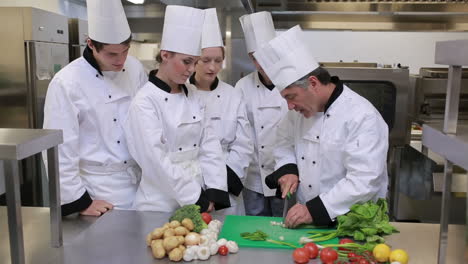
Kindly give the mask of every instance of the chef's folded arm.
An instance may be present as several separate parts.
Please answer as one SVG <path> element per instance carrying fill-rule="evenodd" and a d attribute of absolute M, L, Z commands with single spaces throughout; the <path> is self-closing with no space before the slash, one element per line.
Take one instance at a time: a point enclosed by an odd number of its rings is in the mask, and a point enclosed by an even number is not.
<path fill-rule="evenodd" d="M 72 97 L 66 88 L 71 86 L 74 82 L 67 82 L 56 77 L 49 85 L 44 112 L 44 127 L 51 129 L 59 129 L 63 130 L 64 142 L 58 148 L 60 159 L 59 164 L 60 180 L 62 211 L 63 216 L 82 211 L 91 206 L 92 200 L 83 183 L 79 174 L 79 162 L 80 158 L 79 153 L 79 110 L 75 106 Z M 47 160 L 47 155 L 43 154 L 44 160 Z M 70 90 L 75 91 L 78 89 L 71 89 Z"/>
<path fill-rule="evenodd" d="M 200 144 L 200 148 L 199 159 L 203 177 L 206 188 L 205 192 L 209 201 L 213 202 L 216 210 L 220 210 L 231 206 L 230 203 L 226 176 L 227 174 L 226 166 L 223 157 L 218 154 L 223 152 L 219 141 L 207 116 L 203 121 L 203 127 L 202 136 Z"/>
<path fill-rule="evenodd" d="M 243 188 L 243 181 L 245 181 L 247 167 L 253 155 L 254 149 L 252 140 L 251 129 L 248 119 L 245 104 L 241 103 L 238 107 L 237 114 L 237 126 L 235 139 L 228 146 L 229 151 L 226 163 L 228 182 L 228 192 L 238 197 Z"/>

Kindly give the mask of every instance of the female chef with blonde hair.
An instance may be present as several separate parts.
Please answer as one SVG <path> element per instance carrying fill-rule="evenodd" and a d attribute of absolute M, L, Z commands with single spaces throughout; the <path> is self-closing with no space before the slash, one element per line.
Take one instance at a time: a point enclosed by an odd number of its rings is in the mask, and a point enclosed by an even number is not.
<path fill-rule="evenodd" d="M 201 212 L 230 207 L 227 190 L 226 167 L 223 159 L 221 146 L 208 120 L 205 116 L 203 106 L 197 95 L 187 88 L 184 84 L 194 71 L 195 64 L 200 55 L 202 27 L 204 22 L 204 11 L 196 8 L 169 5 L 166 9 L 160 54 L 158 58 L 160 68 L 149 73 L 149 81 L 141 89 L 132 102 L 125 127 L 126 136 L 130 152 L 142 169 L 142 178 L 136 196 L 134 207 L 138 210 L 171 212 L 184 205 L 193 204 L 201 205 Z"/>
<path fill-rule="evenodd" d="M 245 215 L 245 211 L 241 192 L 245 178 L 246 171 L 253 153 L 253 145 L 250 138 L 251 129 L 248 120 L 245 105 L 242 98 L 242 94 L 240 89 L 236 89 L 230 85 L 218 79 L 217 74 L 221 71 L 224 58 L 224 48 L 216 11 L 215 8 L 205 9 L 205 19 L 202 36 L 202 54 L 195 66 L 195 72 L 190 79 L 189 89 L 193 89 L 205 103 L 206 113 L 209 117 L 219 139 L 223 150 L 223 155 L 227 171 L 228 189 L 230 196 L 231 207 L 222 211 L 223 214 Z"/>

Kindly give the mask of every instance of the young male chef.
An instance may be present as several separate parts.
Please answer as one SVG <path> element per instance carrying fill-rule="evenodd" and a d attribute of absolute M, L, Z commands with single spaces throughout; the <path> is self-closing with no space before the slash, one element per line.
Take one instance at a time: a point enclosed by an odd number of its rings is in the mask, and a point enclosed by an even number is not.
<path fill-rule="evenodd" d="M 62 210 L 62 216 L 77 212 L 83 215 L 99 216 L 112 208 L 128 209 L 132 206 L 141 172 L 128 151 L 121 124 L 127 113 L 130 102 L 138 90 L 147 80 L 143 67 L 137 59 L 127 55 L 130 47 L 131 32 L 120 0 L 87 0 L 89 38 L 83 56 L 72 62 L 55 75 L 48 88 L 44 112 L 44 129 L 63 129 L 64 142 L 59 147 L 59 168 Z"/>
<path fill-rule="evenodd" d="M 254 153 L 247 171 L 247 177 L 244 186 L 243 196 L 245 207 L 245 211 L 247 215 L 267 216 L 281 216 L 283 209 L 283 201 L 275 196 L 275 191 L 268 188 L 264 183 L 265 177 L 274 171 L 274 163 L 273 150 L 277 141 L 276 135 L 276 131 L 278 124 L 281 119 L 287 112 L 287 107 L 286 103 L 281 96 L 278 90 L 265 73 L 252 54 L 262 46 L 275 37 L 275 31 L 272 18 L 270 12 L 260 12 L 242 16 L 240 20 L 243 30 L 248 53 L 257 70 L 239 80 L 235 86 L 236 89 L 241 89 L 243 93 L 247 110 L 247 114 L 252 131 L 252 138 L 254 145 Z"/>
<path fill-rule="evenodd" d="M 304 39 L 304 34 L 299 26 L 295 26 L 274 39 L 253 54 L 256 59 L 286 100 L 290 111 L 282 121 L 278 130 L 278 146 L 275 150 L 276 171 L 267 177 L 266 184 L 272 188 L 281 188 L 282 198 L 286 198 L 288 192 L 293 193 L 297 190 L 297 198 L 299 202 L 288 211 L 285 224 L 290 228 L 305 223 L 313 223 L 317 225 L 330 225 L 337 216 L 347 213 L 353 204 L 386 197 L 388 183 L 386 161 L 388 146 L 388 127 L 379 113 L 371 103 L 344 85 L 337 76 L 332 76 L 315 61 L 311 48 Z"/>

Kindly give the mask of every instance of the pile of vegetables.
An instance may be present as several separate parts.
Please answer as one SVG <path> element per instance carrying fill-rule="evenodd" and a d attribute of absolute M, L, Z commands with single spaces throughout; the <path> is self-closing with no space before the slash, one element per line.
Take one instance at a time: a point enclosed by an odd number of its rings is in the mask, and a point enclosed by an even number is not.
<path fill-rule="evenodd" d="M 168 256 L 171 261 L 178 261 L 207 260 L 210 256 L 215 254 L 226 255 L 229 253 L 237 253 L 239 248 L 236 242 L 227 240 L 223 238 L 218 240 L 218 235 L 222 225 L 219 220 L 212 220 L 212 216 L 207 213 L 200 214 L 198 205 L 189 205 L 178 209 L 170 219 L 170 222 L 166 223 L 161 227 L 155 229 L 146 236 L 146 243 L 151 249 L 154 258 L 161 259 Z"/>
<path fill-rule="evenodd" d="M 186 205 L 176 210 L 173 215 L 169 218 L 169 221 L 173 221 L 176 220 L 180 222 L 184 219 L 187 218 L 191 219 L 194 224 L 194 230 L 192 231 L 199 233 L 204 229 L 208 228 L 207 224 L 203 219 L 201 214 L 200 213 L 200 206 L 196 205 Z"/>
<path fill-rule="evenodd" d="M 408 255 L 404 250 L 398 249 L 392 251 L 388 245 L 384 244 L 379 244 L 371 251 L 364 250 L 363 246 L 355 243 L 349 239 L 342 239 L 338 245 L 318 245 L 312 242 L 305 244 L 304 247 L 295 249 L 292 256 L 295 263 L 303 264 L 308 263 L 310 259 L 316 259 L 318 256 L 323 263 L 328 264 L 363 264 L 380 263 L 403 264 L 407 264 L 409 259 Z"/>
<path fill-rule="evenodd" d="M 270 239 L 268 234 L 260 230 L 251 233 L 247 232 L 241 234 L 242 238 L 254 241 L 265 241 L 271 243 L 284 245 L 295 249 L 293 253 L 293 258 L 296 263 L 307 263 L 311 259 L 319 257 L 323 263 L 350 263 L 357 264 L 382 263 L 395 262 L 399 264 L 407 264 L 408 256 L 405 251 L 399 249 L 391 251 L 390 247 L 386 245 L 383 236 L 398 232 L 389 222 L 387 203 L 385 199 L 380 199 L 376 202 L 371 201 L 361 204 L 356 204 L 351 207 L 348 213 L 337 218 L 337 230 L 324 230 L 312 225 L 305 225 L 300 228 L 313 228 L 317 230 L 307 232 L 308 235 L 300 239 L 299 244 L 305 244 L 302 248 L 290 243 L 283 241 L 280 236 L 280 241 Z M 318 245 L 314 243 L 327 241 L 337 237 L 352 237 L 341 239 L 339 244 Z M 272 225 L 283 227 L 282 223 L 271 222 Z"/>

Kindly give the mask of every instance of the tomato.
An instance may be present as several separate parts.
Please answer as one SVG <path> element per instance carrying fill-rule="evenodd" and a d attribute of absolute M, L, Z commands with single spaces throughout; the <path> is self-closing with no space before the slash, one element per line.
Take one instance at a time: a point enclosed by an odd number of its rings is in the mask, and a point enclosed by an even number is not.
<path fill-rule="evenodd" d="M 319 250 L 316 244 L 312 242 L 308 242 L 310 243 L 306 243 L 303 248 L 307 249 L 309 253 L 309 258 L 312 259 L 316 259 L 319 254 Z"/>
<path fill-rule="evenodd" d="M 342 244 L 355 243 L 354 240 L 347 238 L 342 238 L 344 239 L 340 239 L 339 244 Z M 350 251 L 350 249 L 345 248 L 341 248 L 340 246 L 339 250 L 344 251 Z"/>
<path fill-rule="evenodd" d="M 308 263 L 309 261 L 309 252 L 307 249 L 303 248 L 298 248 L 293 251 L 293 260 L 297 263 L 301 264 Z"/>
<path fill-rule="evenodd" d="M 359 258 L 357 254 L 353 252 L 349 252 L 351 253 L 348 253 L 348 259 L 350 262 L 354 262 L 358 261 Z"/>
<path fill-rule="evenodd" d="M 203 220 L 206 224 L 209 224 L 211 222 L 212 218 L 212 216 L 208 213 L 205 212 L 201 213 L 201 216 Z"/>
<path fill-rule="evenodd" d="M 338 254 L 334 249 L 330 248 L 325 248 L 320 251 L 320 257 L 321 261 L 326 263 L 329 262 L 333 262 L 338 259 Z"/>
<path fill-rule="evenodd" d="M 227 247 L 228 246 L 222 245 L 224 246 L 220 246 L 218 249 L 218 253 L 223 256 L 226 256 L 227 255 L 229 251 Z"/>
<path fill-rule="evenodd" d="M 365 260 L 367 259 L 361 258 L 358 262 L 358 264 L 370 264 L 369 261 Z"/>

